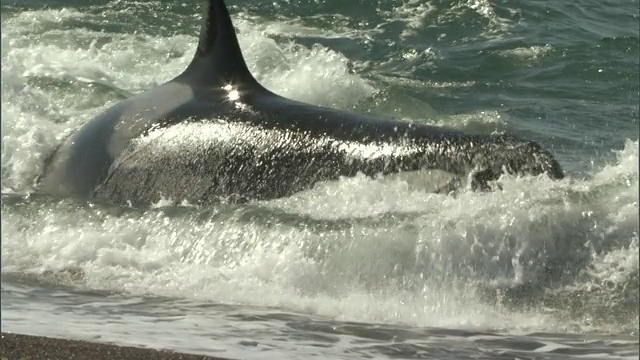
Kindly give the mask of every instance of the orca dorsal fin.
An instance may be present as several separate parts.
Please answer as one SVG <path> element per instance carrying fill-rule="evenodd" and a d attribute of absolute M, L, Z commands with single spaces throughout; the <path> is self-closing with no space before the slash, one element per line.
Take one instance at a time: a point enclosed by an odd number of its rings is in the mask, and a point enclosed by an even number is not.
<path fill-rule="evenodd" d="M 259 85 L 251 74 L 246 64 L 239 45 L 234 27 L 227 8 L 223 0 L 206 0 L 203 4 L 203 16 L 198 45 L 193 59 L 186 69 L 176 80 L 184 79 L 193 84 L 208 85 L 243 84 L 250 84 Z"/>

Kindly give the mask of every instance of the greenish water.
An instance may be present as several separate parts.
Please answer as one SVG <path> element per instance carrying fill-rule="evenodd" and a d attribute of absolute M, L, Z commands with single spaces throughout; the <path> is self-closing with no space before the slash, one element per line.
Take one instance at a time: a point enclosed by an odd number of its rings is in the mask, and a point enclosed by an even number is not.
<path fill-rule="evenodd" d="M 202 209 L 162 204 L 151 210 L 124 209 L 28 196 L 46 158 L 65 135 L 113 103 L 171 79 L 188 65 L 195 48 L 200 15 L 196 2 L 150 1 L 2 1 L 2 330 L 174 348 L 185 351 L 243 358 L 300 358 L 314 355 L 328 358 L 389 357 L 444 359 L 489 358 L 566 359 L 583 354 L 605 359 L 638 358 L 638 151 L 640 76 L 639 1 L 422 1 L 408 0 L 228 1 L 249 68 L 266 87 L 287 97 L 323 105 L 483 133 L 504 131 L 539 142 L 554 153 L 569 176 L 559 183 L 542 178 L 502 178 L 503 190 L 495 193 L 465 193 L 456 198 L 426 193 L 406 179 L 342 179 L 284 199 L 238 206 L 223 205 Z"/>

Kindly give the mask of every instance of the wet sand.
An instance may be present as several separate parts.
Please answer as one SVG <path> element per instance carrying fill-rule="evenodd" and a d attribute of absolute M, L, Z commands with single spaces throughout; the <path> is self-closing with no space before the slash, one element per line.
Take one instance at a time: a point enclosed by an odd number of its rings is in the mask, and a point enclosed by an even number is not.
<path fill-rule="evenodd" d="M 180 353 L 168 350 L 162 350 L 147 348 L 142 348 L 84 341 L 72 340 L 26 335 L 0 332 L 0 359 L 5 360 L 55 360 L 86 360 L 119 359 L 126 360 L 130 359 L 149 360 L 223 360 L 215 357 Z"/>

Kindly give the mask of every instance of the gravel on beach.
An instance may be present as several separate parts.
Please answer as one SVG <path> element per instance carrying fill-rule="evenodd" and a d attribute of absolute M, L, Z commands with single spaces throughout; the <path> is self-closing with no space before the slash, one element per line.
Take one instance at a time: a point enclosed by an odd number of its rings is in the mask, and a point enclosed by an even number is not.
<path fill-rule="evenodd" d="M 158 360 L 223 360 L 225 359 L 208 356 L 179 353 L 168 350 L 160 350 L 148 348 L 142 348 L 84 341 L 53 338 L 1 332 L 0 337 L 0 359 L 5 360 L 86 360 L 119 359 L 126 360 L 130 359 L 143 360 L 149 359 Z"/>

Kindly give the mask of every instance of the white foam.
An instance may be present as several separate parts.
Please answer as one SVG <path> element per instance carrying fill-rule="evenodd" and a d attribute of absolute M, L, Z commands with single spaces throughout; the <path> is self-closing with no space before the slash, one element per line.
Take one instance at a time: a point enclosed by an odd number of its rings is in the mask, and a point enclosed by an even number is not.
<path fill-rule="evenodd" d="M 37 224 L 22 215 L 5 214 L 2 225 L 7 236 L 3 246 L 3 271 L 36 272 L 73 266 L 84 270 L 88 286 L 139 293 L 184 297 L 199 300 L 278 307 L 347 320 L 400 323 L 428 326 L 468 327 L 476 328 L 559 329 L 564 327 L 545 314 L 505 312 L 482 303 L 462 284 L 469 280 L 502 278 L 516 282 L 541 276 L 543 269 L 529 262 L 544 254 L 548 262 L 553 256 L 568 262 L 567 249 L 575 252 L 584 241 L 597 241 L 598 234 L 589 231 L 593 224 L 607 222 L 614 226 L 617 220 L 604 211 L 584 216 L 585 207 L 608 203 L 607 199 L 595 199 L 586 205 L 569 200 L 564 194 L 583 185 L 568 181 L 554 182 L 539 178 L 503 179 L 504 190 L 487 194 L 466 193 L 456 198 L 409 191 L 401 179 L 394 183 L 357 177 L 329 184 L 288 199 L 276 200 L 271 205 L 292 213 L 301 212 L 318 219 L 366 218 L 396 212 L 397 220 L 382 227 L 352 221 L 347 227 L 324 231 L 277 221 L 267 225 L 230 213 L 222 220 L 211 219 L 194 226 L 184 219 L 173 219 L 157 212 L 116 216 L 96 212 L 38 209 Z M 621 249 L 606 256 L 620 260 L 631 255 Z M 637 270 L 637 262 L 627 261 L 625 272 Z M 632 236 L 637 227 L 626 228 L 619 236 Z M 511 268 L 512 261 L 520 262 L 520 269 Z M 403 220 L 401 213 L 418 215 Z M 587 239 L 576 238 L 576 234 L 585 234 Z"/>
<path fill-rule="evenodd" d="M 533 61 L 538 60 L 544 57 L 554 50 L 553 46 L 547 44 L 542 46 L 519 47 L 511 49 L 497 51 L 501 55 L 507 57 L 515 58 L 524 61 Z"/>

